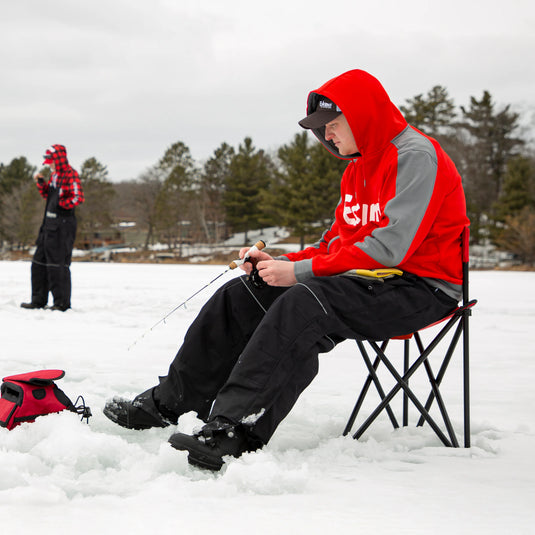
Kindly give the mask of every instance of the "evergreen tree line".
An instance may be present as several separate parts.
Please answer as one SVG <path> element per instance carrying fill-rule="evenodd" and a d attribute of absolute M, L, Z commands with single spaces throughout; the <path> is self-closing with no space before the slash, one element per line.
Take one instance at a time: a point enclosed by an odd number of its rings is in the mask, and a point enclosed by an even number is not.
<path fill-rule="evenodd" d="M 248 231 L 274 225 L 288 228 L 302 243 L 319 238 L 321 232 L 330 222 L 339 197 L 339 181 L 347 162 L 333 157 L 304 131 L 295 135 L 291 142 L 270 153 L 255 147 L 251 138 L 247 136 L 237 148 L 223 142 L 205 162 L 195 162 L 185 142 L 178 141 L 167 148 L 160 160 L 134 180 L 116 183 L 110 182 L 106 166 L 93 157 L 84 161 L 79 171 L 86 198 L 85 203 L 76 209 L 79 222 L 78 246 L 100 245 L 102 237 L 121 221 L 135 221 L 138 229 L 142 230 L 144 247 L 161 241 L 176 250 L 185 242 L 218 243 L 232 232 L 244 232 L 246 244 Z M 521 131 L 518 114 L 508 104 L 498 110 L 488 90 L 478 99 L 471 96 L 469 105 L 457 107 L 443 86 L 435 86 L 426 94 L 420 94 L 406 101 L 400 108 L 410 124 L 438 140 L 452 158 L 462 176 L 465 189 L 473 244 L 492 242 L 502 250 L 512 252 L 524 263 L 533 265 L 535 261 L 535 158 Z M 0 240 L 5 248 L 26 248 L 34 243 L 43 213 L 43 203 L 31 178 L 37 169 L 22 156 L 5 165 L 0 163 Z"/>

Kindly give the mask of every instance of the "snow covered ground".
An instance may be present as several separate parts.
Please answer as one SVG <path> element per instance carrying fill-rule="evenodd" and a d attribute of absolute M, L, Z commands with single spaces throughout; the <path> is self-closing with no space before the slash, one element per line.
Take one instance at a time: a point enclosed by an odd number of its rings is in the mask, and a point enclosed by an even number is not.
<path fill-rule="evenodd" d="M 64 368 L 67 376 L 57 383 L 73 400 L 82 393 L 94 414 L 88 426 L 69 412 L 44 417 L 10 431 L 0 428 L 0 497 L 1 533 L 74 533 L 78 535 L 212 533 L 327 534 L 343 529 L 351 533 L 390 534 L 531 534 L 535 532 L 535 431 L 533 411 L 535 404 L 535 273 L 501 272 L 472 272 L 471 295 L 479 300 L 471 320 L 472 449 L 444 449 L 427 426 L 393 431 L 385 418 L 373 425 L 359 442 L 341 435 L 364 374 L 364 363 L 356 354 L 354 342 L 346 341 L 330 353 L 322 355 L 320 373 L 264 450 L 232 460 L 216 475 L 188 466 L 185 453 L 173 450 L 166 441 L 175 428 L 137 432 L 123 429 L 106 420 L 101 411 L 106 399 L 114 395 L 133 396 L 157 382 L 157 376 L 165 374 L 189 323 L 218 284 L 237 274 L 232 271 L 153 329 L 149 329 L 174 307 L 226 269 L 222 266 L 205 266 L 75 263 L 73 267 L 73 309 L 65 313 L 21 310 L 19 303 L 30 298 L 30 262 L 0 262 L 0 377 L 45 368 Z M 459 359 L 454 359 L 443 387 L 455 428 L 461 433 L 462 423 Z M 182 416 L 178 429 L 189 431 L 200 423 L 192 413 Z"/>

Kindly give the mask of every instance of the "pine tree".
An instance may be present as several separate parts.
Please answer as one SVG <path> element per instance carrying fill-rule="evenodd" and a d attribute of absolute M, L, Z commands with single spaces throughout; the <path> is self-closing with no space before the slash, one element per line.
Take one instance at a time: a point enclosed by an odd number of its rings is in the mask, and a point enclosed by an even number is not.
<path fill-rule="evenodd" d="M 494 212 L 497 221 L 503 222 L 507 216 L 512 216 L 516 215 L 525 207 L 535 208 L 535 160 L 522 155 L 517 155 L 508 161 L 502 192 L 494 207 Z"/>
<path fill-rule="evenodd" d="M 273 215 L 268 213 L 262 203 L 263 194 L 269 187 L 274 175 L 274 165 L 270 157 L 262 150 L 257 150 L 254 146 L 251 138 L 246 137 L 230 161 L 229 172 L 226 180 L 223 201 L 226 213 L 227 221 L 235 232 L 244 232 L 244 243 L 248 242 L 247 234 L 249 230 L 257 229 L 264 225 L 274 223 Z"/>
<path fill-rule="evenodd" d="M 225 188 L 225 184 L 230 173 L 230 167 L 232 159 L 235 153 L 234 149 L 226 143 L 222 143 L 214 152 L 213 156 L 205 162 L 201 176 L 198 201 L 199 207 L 200 222 L 206 239 L 210 242 L 218 242 L 220 239 L 225 220 L 225 214 L 223 204 L 223 197 Z"/>
<path fill-rule="evenodd" d="M 0 197 L 4 194 L 11 192 L 13 188 L 28 182 L 32 183 L 33 178 L 36 168 L 30 164 L 24 156 L 22 156 L 12 160 L 8 165 L 2 165 L 0 169 Z"/>
<path fill-rule="evenodd" d="M 305 213 L 308 207 L 307 202 L 309 196 L 305 186 L 309 180 L 311 156 L 307 133 L 303 132 L 295 135 L 293 142 L 279 148 L 277 155 L 280 166 L 270 187 L 263 192 L 262 204 L 269 209 L 271 213 L 275 214 L 280 225 L 288 227 L 304 242 L 305 237 L 309 231 L 309 213 Z"/>
<path fill-rule="evenodd" d="M 108 179 L 108 171 L 106 166 L 101 163 L 95 158 L 91 157 L 83 162 L 79 174 L 84 193 L 84 203 L 77 208 L 77 217 L 80 230 L 76 241 L 83 247 L 87 246 L 92 249 L 95 245 L 101 245 L 111 237 L 110 227 L 113 222 L 112 209 L 112 203 L 115 192 L 113 185 Z M 118 236 L 113 237 L 118 240 Z"/>
<path fill-rule="evenodd" d="M 408 123 L 431 136 L 437 138 L 448 133 L 453 125 L 456 114 L 454 101 L 448 95 L 447 89 L 442 86 L 438 85 L 432 88 L 425 97 L 421 94 L 406 100 L 408 106 L 400 106 L 400 109 L 405 116 Z"/>
<path fill-rule="evenodd" d="M 334 157 L 318 142 L 310 143 L 310 138 L 306 131 L 296 135 L 290 144 L 282 146 L 277 153 L 281 166 L 276 185 L 270 195 L 270 203 L 278 215 L 282 225 L 292 228 L 292 232 L 300 238 L 301 249 L 305 246 L 305 241 L 313 236 L 315 240 L 320 237 L 322 232 L 332 219 L 339 196 L 339 187 L 341 176 L 347 163 Z"/>
<path fill-rule="evenodd" d="M 185 228 L 191 223 L 190 218 L 192 214 L 191 203 L 193 192 L 195 165 L 189 149 L 184 143 L 179 141 L 170 146 L 154 168 L 162 183 L 162 187 L 156 199 L 155 212 L 157 229 L 162 232 L 170 248 L 174 248 L 179 244 L 181 254 L 182 244 L 184 240 Z"/>
<path fill-rule="evenodd" d="M 472 230 L 471 234 L 477 243 L 483 235 L 488 233 L 493 224 L 494 216 L 492 212 L 492 207 L 501 194 L 508 160 L 517 153 L 517 149 L 522 146 L 523 140 L 513 136 L 518 127 L 518 114 L 510 112 L 510 106 L 505 106 L 500 112 L 495 112 L 495 107 L 489 92 L 485 90 L 480 101 L 471 96 L 469 108 L 461 107 L 463 118 L 459 124 L 468 134 L 468 151 L 464 179 L 468 210 L 472 225 Z"/>
<path fill-rule="evenodd" d="M 535 250 L 535 230 L 529 231 L 529 225 L 533 220 L 535 209 L 535 160 L 519 154 L 509 160 L 502 193 L 494 206 L 495 222 L 491 235 L 494 242 L 497 246 L 516 255 L 528 264 L 533 261 L 531 251 Z"/>
<path fill-rule="evenodd" d="M 331 221 L 334 217 L 334 211 L 340 199 L 340 186 L 341 178 L 348 164 L 347 160 L 342 159 L 335 157 L 329 152 L 324 147 L 321 143 L 317 142 L 311 146 L 311 162 L 315 177 L 316 177 L 314 194 L 322 199 L 322 208 L 319 214 L 324 225 Z"/>

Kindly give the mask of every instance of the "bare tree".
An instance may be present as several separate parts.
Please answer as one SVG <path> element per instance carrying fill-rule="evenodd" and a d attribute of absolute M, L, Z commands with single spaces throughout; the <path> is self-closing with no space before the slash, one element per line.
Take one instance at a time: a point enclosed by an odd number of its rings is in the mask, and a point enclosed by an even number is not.
<path fill-rule="evenodd" d="M 20 184 L 12 188 L 10 193 L 4 195 L 0 201 L 0 226 L 2 227 L 5 240 L 13 247 L 19 248 L 28 246 L 34 243 L 36 238 L 43 214 L 43 201 L 33 183 Z"/>

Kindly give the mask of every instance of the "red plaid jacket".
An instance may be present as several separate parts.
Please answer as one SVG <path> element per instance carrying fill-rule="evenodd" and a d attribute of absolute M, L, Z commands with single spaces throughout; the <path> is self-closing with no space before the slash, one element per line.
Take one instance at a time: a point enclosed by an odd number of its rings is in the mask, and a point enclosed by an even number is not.
<path fill-rule="evenodd" d="M 67 159 L 66 148 L 62 145 L 57 144 L 52 146 L 53 151 L 49 149 L 47 152 L 46 157 L 52 160 L 55 165 L 56 171 L 52 175 L 47 183 L 37 184 L 40 193 L 43 198 L 47 198 L 50 186 L 59 187 L 59 206 L 64 209 L 69 210 L 84 202 L 84 195 L 79 176 L 76 170 L 71 167 Z"/>

